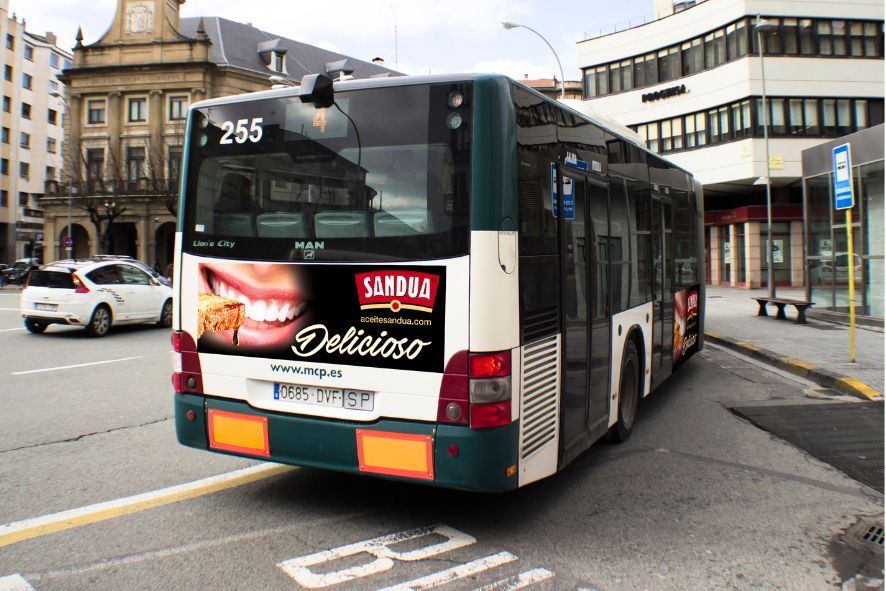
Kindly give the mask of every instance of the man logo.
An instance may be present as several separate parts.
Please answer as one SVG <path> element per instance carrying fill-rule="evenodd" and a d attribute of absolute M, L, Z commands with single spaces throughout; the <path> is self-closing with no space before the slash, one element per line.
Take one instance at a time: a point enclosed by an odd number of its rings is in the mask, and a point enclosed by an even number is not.
<path fill-rule="evenodd" d="M 325 242 L 319 241 L 311 242 L 313 241 L 296 241 L 294 244 L 294 248 L 298 250 L 308 250 L 325 249 Z"/>

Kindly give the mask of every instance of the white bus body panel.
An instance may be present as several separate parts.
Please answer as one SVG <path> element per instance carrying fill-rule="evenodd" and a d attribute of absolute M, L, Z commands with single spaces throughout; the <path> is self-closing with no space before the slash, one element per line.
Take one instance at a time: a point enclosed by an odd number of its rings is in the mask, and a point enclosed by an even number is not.
<path fill-rule="evenodd" d="M 503 270 L 499 261 L 499 231 L 471 231 L 470 299 L 470 352 L 489 352 L 509 350 L 519 346 L 519 272 L 508 273 Z"/>
<path fill-rule="evenodd" d="M 618 389 L 623 353 L 626 340 L 632 329 L 638 328 L 642 331 L 644 351 L 644 369 L 643 398 L 651 392 L 652 338 L 653 308 L 652 303 L 650 302 L 613 315 L 611 326 L 611 341 L 612 345 L 611 354 L 611 401 L 609 419 L 609 427 L 617 423 L 619 402 L 618 397 Z"/>

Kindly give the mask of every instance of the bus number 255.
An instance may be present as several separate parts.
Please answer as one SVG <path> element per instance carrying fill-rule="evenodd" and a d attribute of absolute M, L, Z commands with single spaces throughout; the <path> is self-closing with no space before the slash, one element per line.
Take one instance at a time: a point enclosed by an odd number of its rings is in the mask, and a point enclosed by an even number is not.
<path fill-rule="evenodd" d="M 262 138 L 263 132 L 262 123 L 264 119 L 260 117 L 251 119 L 240 119 L 235 122 L 231 121 L 226 121 L 222 122 L 221 127 L 224 132 L 220 140 L 220 144 L 231 144 L 234 142 L 242 144 L 248 141 L 256 143 Z"/>

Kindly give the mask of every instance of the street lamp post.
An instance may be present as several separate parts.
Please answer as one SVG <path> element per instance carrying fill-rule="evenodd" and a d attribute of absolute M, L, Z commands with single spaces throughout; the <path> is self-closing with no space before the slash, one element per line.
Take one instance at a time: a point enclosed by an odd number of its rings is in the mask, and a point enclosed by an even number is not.
<path fill-rule="evenodd" d="M 774 265 L 772 233 L 772 212 L 771 179 L 769 142 L 768 130 L 769 126 L 769 112 L 766 93 L 766 84 L 763 53 L 762 48 L 761 30 L 771 30 L 775 28 L 774 24 L 761 18 L 759 13 L 756 18 L 755 26 L 758 54 L 760 59 L 762 90 L 763 123 L 766 165 L 766 201 L 768 230 L 766 251 L 767 255 L 767 276 L 768 298 L 776 298 L 776 289 L 774 279 Z"/>
<path fill-rule="evenodd" d="M 565 77 L 562 65 L 556 52 L 549 42 L 537 31 L 528 26 L 510 22 L 502 22 L 502 27 L 508 30 L 520 27 L 531 31 L 544 41 L 544 42 L 551 50 L 554 55 L 561 73 L 561 89 L 560 96 L 561 100 L 565 99 Z"/>

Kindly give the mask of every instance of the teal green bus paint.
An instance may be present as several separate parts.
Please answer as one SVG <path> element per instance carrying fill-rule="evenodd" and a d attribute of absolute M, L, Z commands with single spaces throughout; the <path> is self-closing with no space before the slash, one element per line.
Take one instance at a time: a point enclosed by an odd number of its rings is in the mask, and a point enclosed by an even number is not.
<path fill-rule="evenodd" d="M 202 449 L 208 449 L 207 431 L 204 408 L 204 397 L 196 394 L 174 394 L 174 411 L 176 432 L 179 443 L 191 447 Z M 195 420 L 187 420 L 186 415 L 189 410 L 194 411 Z"/>
<path fill-rule="evenodd" d="M 267 461 L 358 474 L 363 474 L 394 480 L 474 491 L 499 492 L 518 488 L 518 475 L 507 476 L 508 467 L 516 467 L 519 431 L 518 421 L 499 428 L 476 430 L 463 426 L 434 424 L 425 422 L 383 419 L 369 424 L 328 420 L 259 410 L 243 402 L 186 394 L 175 394 L 176 433 L 180 444 L 204 450 L 208 448 L 206 412 L 211 409 L 268 418 L 270 457 L 259 458 Z M 434 481 L 428 481 L 360 472 L 356 439 L 356 429 L 433 436 Z M 195 410 L 194 422 L 185 418 L 187 410 Z M 458 455 L 452 456 L 448 450 L 452 444 L 458 447 Z"/>
<path fill-rule="evenodd" d="M 516 123 L 511 94 L 511 80 L 502 76 L 479 75 L 475 80 L 473 90 L 473 130 L 471 164 L 471 231 L 499 231 L 502 220 L 507 217 L 516 222 L 518 216 Z"/>
<path fill-rule="evenodd" d="M 517 466 L 518 456 L 519 422 L 514 422 L 502 427 L 478 430 L 468 428 L 463 426 L 440 424 L 437 429 L 434 454 L 435 478 L 435 485 L 453 488 L 491 492 L 502 492 L 518 488 Z M 457 455 L 450 455 L 450 444 L 457 447 Z M 513 466 L 514 472 L 511 476 L 507 476 L 507 470 Z"/>

